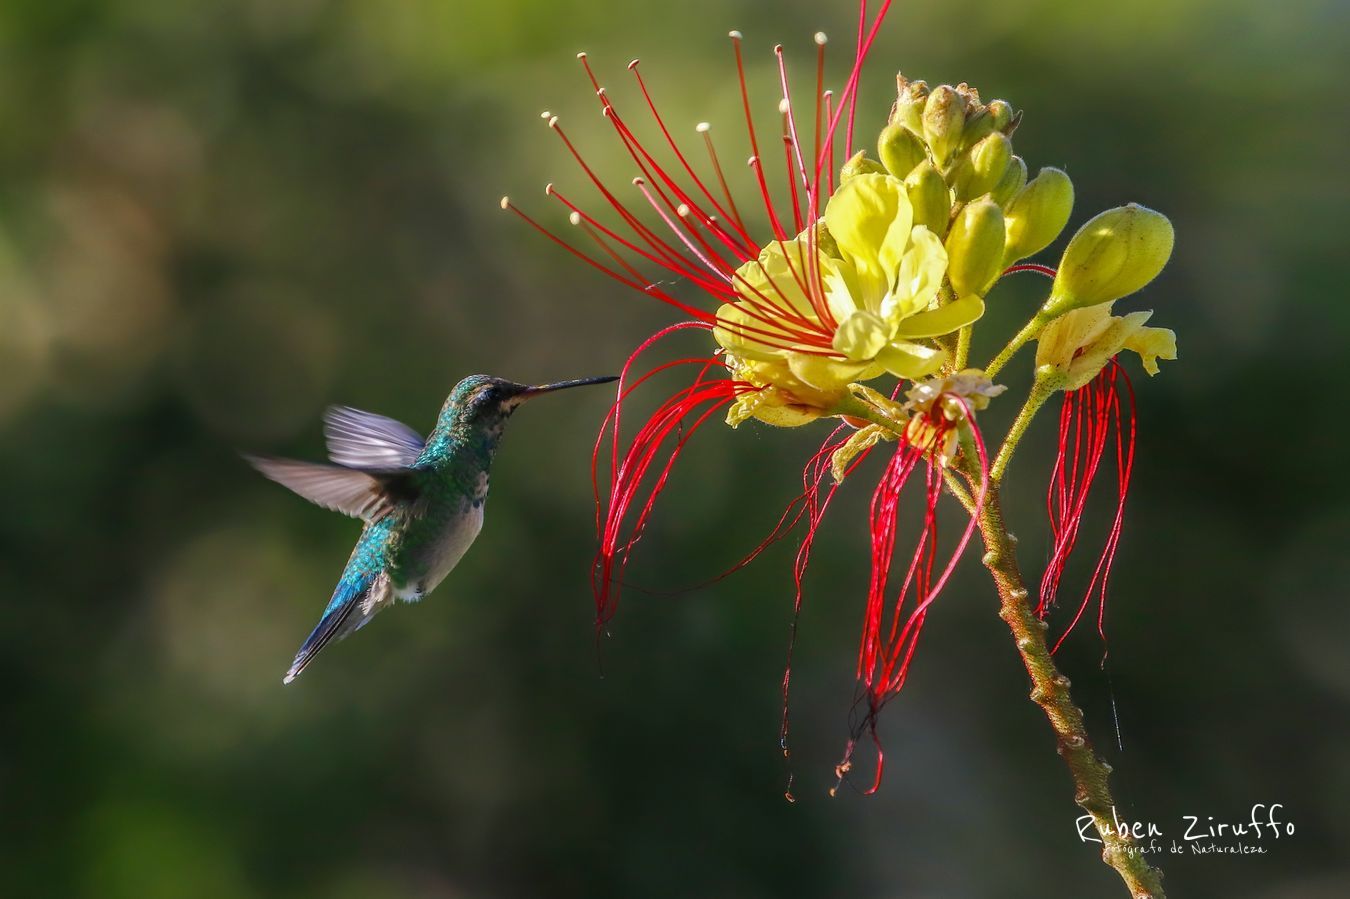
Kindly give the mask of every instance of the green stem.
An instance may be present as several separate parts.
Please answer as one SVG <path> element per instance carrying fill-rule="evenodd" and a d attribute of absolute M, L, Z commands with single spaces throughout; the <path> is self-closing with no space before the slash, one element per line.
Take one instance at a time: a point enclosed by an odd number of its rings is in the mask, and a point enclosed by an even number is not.
<path fill-rule="evenodd" d="M 996 484 L 1001 482 L 1012 456 L 1035 415 L 1044 404 L 1064 383 L 1064 375 L 1050 366 L 1044 366 L 1037 371 L 1030 393 L 1012 425 L 990 468 L 990 478 Z"/>
<path fill-rule="evenodd" d="M 968 366 L 973 330 L 973 326 L 967 325 L 959 330 L 953 366 L 953 371 L 960 372 Z"/>
<path fill-rule="evenodd" d="M 1018 350 L 1037 335 L 1051 319 L 1038 312 L 1012 339 L 1006 347 L 986 366 L 985 371 L 986 376 L 991 378 L 1006 365 Z"/>
<path fill-rule="evenodd" d="M 1041 708 L 1055 733 L 1059 752 L 1068 769 L 1074 785 L 1074 801 L 1091 816 L 1103 845 L 1102 860 L 1119 874 L 1135 899 L 1165 899 L 1160 872 L 1148 863 L 1136 841 L 1127 833 L 1117 833 L 1115 811 L 1116 803 L 1109 786 L 1110 765 L 1095 753 L 1084 723 L 1082 711 L 1074 703 L 1070 693 L 1070 681 L 1058 670 L 1046 641 L 1046 624 L 1035 615 L 1028 598 L 1029 593 L 1015 557 L 1016 538 L 1008 531 L 1002 513 L 998 485 L 991 485 L 977 523 L 986 549 L 982 562 L 992 575 L 1001 600 L 1000 616 L 1009 628 L 1032 684 L 1030 698 Z M 967 472 L 967 477 L 979 477 L 978 472 Z"/>
<path fill-rule="evenodd" d="M 1058 748 L 1074 784 L 1074 801 L 1090 815 L 1103 845 L 1102 860 L 1120 875 L 1134 899 L 1165 899 L 1160 872 L 1149 864 L 1135 839 L 1116 830 L 1115 800 L 1109 786 L 1110 765 L 1094 752 L 1081 712 L 1072 699 L 1069 679 L 1058 670 L 1046 639 L 1047 625 L 1035 614 L 1015 555 L 1016 537 L 1007 529 L 1001 506 L 1000 486 L 1009 461 L 1037 411 L 1054 392 L 1063 386 L 1063 376 L 1047 366 L 1038 371 L 1032 390 L 991 465 L 988 488 L 982 506 L 977 508 L 971 493 L 961 487 L 951 468 L 944 473 L 948 487 L 972 515 L 978 511 L 977 523 L 985 550 L 982 562 L 992 575 L 1000 600 L 1000 616 L 1008 626 L 1032 685 L 1030 698 L 1042 709 L 1056 737 Z M 982 477 L 967 427 L 962 426 L 962 452 L 954 463 L 973 490 Z M 847 412 L 902 434 L 905 426 L 870 405 L 850 396 Z"/>

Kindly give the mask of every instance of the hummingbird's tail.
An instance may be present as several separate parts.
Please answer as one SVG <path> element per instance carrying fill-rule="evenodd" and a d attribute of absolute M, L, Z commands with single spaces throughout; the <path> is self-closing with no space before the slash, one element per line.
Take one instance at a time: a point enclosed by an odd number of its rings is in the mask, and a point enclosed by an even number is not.
<path fill-rule="evenodd" d="M 321 620 L 301 646 L 282 681 L 288 685 L 304 670 L 317 654 L 335 639 L 339 640 L 363 626 L 389 600 L 390 586 L 387 576 L 382 573 L 355 578 L 344 577 L 339 583 Z"/>

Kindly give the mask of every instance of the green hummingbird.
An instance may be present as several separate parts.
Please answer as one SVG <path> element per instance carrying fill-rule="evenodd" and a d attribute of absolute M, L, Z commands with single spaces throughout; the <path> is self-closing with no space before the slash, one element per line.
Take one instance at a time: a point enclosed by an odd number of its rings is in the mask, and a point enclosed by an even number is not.
<path fill-rule="evenodd" d="M 365 526 L 318 624 L 299 649 L 282 683 L 292 682 L 328 644 L 364 626 L 378 612 L 399 600 L 417 601 L 436 587 L 459 562 L 481 531 L 491 463 L 508 417 L 526 400 L 551 391 L 617 380 L 608 376 L 529 386 L 485 375 L 472 375 L 459 382 L 446 399 L 430 437 L 425 440 L 408 426 L 393 419 L 348 407 L 330 406 L 325 415 L 325 437 L 332 465 L 267 457 L 245 456 L 260 473 L 317 505 L 361 519 Z"/>

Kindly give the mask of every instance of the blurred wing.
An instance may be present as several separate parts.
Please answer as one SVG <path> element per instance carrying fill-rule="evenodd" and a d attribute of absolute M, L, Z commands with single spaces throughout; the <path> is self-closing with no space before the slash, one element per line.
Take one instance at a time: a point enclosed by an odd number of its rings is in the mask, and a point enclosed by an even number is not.
<path fill-rule="evenodd" d="M 369 473 L 341 467 L 269 457 L 246 456 L 247 461 L 265 476 L 319 506 L 367 521 L 374 521 L 384 516 L 395 506 L 396 500 L 386 488 L 386 482 Z"/>
<path fill-rule="evenodd" d="M 325 412 L 325 436 L 331 460 L 337 464 L 354 468 L 393 469 L 410 467 L 422 451 L 426 440 L 406 425 L 390 418 L 344 406 L 332 406 Z"/>

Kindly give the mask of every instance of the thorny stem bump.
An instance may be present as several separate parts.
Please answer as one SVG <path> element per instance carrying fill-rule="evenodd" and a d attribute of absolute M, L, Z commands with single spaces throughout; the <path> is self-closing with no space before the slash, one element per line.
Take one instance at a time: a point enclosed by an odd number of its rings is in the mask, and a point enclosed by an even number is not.
<path fill-rule="evenodd" d="M 1036 412 L 1061 385 L 1060 376 L 1049 369 L 1038 372 L 1030 394 L 1003 443 L 991 468 L 987 492 L 977 521 L 985 551 L 982 561 L 992 576 L 1000 598 L 1000 616 L 1008 626 L 1033 686 L 1029 697 L 1042 709 L 1056 736 L 1058 751 L 1068 768 L 1075 787 L 1074 801 L 1091 816 L 1103 844 L 1102 861 L 1117 871 L 1135 899 L 1165 899 L 1161 872 L 1149 864 L 1136 841 L 1127 833 L 1116 832 L 1115 800 L 1109 786 L 1110 765 L 1096 753 L 1086 730 L 1083 714 L 1071 697 L 1069 679 L 1058 670 L 1046 639 L 1046 624 L 1036 616 L 1028 600 L 1029 592 L 1015 556 L 1016 537 L 1008 531 L 1001 508 L 1000 487 L 1009 460 Z M 969 447 L 970 428 L 961 427 L 962 451 L 952 465 L 969 483 L 978 484 L 981 477 Z M 901 434 L 903 426 L 860 402 L 849 411 Z M 950 490 L 972 515 L 977 509 L 972 497 L 949 471 L 945 477 Z"/>

